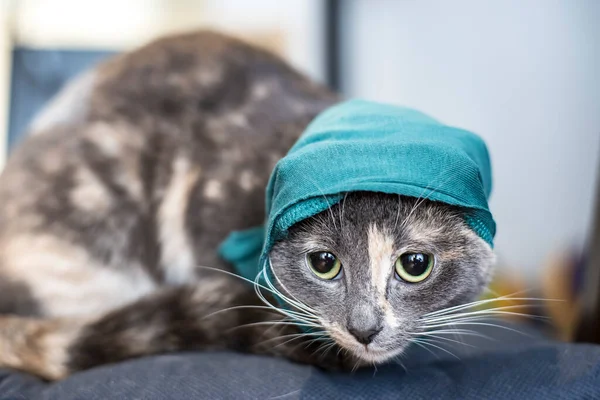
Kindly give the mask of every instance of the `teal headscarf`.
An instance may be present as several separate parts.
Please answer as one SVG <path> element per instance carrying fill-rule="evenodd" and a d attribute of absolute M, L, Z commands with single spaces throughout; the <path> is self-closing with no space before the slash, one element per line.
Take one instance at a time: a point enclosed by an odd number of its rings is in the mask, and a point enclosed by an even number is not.
<path fill-rule="evenodd" d="M 266 192 L 266 220 L 264 226 L 232 233 L 219 248 L 222 257 L 233 264 L 238 274 L 253 281 L 267 262 L 270 249 L 277 240 L 284 238 L 292 225 L 325 210 L 342 199 L 344 193 L 356 191 L 370 191 L 424 198 L 462 207 L 466 210 L 466 222 L 480 237 L 492 246 L 495 233 L 495 224 L 487 202 L 492 186 L 491 169 L 488 151 L 482 139 L 471 132 L 444 125 L 426 115 L 411 109 L 360 100 L 352 100 L 334 106 L 324 112 L 313 121 L 284 158 L 279 161 L 271 175 Z"/>

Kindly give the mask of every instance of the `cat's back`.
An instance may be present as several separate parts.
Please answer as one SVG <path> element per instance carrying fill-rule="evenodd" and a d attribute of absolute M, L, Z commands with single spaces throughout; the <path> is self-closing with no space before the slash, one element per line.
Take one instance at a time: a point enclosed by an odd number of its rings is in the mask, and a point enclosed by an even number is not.
<path fill-rule="evenodd" d="M 63 315 L 80 293 L 98 291 L 96 300 L 88 299 L 86 307 L 74 306 L 73 312 L 101 309 L 133 299 L 165 282 L 180 283 L 194 278 L 196 265 L 220 265 L 215 249 L 229 231 L 254 226 L 263 220 L 264 188 L 273 164 L 285 153 L 312 117 L 336 100 L 331 93 L 306 79 L 271 54 L 213 32 L 200 32 L 161 39 L 135 51 L 115 57 L 79 78 L 50 104 L 34 122 L 29 136 L 12 154 L 0 178 L 0 274 L 7 293 L 19 284 L 37 298 L 46 299 L 42 313 Z M 81 283 L 66 299 L 63 286 L 48 284 L 56 280 Z M 22 307 L 13 301 L 8 309 Z M 102 298 L 115 295 L 113 302 Z"/>

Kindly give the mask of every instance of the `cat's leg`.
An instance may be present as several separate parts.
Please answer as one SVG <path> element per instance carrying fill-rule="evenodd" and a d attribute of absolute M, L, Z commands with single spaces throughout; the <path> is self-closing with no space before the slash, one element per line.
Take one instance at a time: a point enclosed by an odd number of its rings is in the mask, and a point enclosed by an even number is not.
<path fill-rule="evenodd" d="M 228 350 L 282 356 L 298 362 L 315 364 L 329 368 L 337 368 L 343 365 L 354 365 L 338 355 L 338 349 L 334 347 L 324 354 L 324 348 L 333 342 L 314 341 L 315 336 L 300 332 L 298 327 L 283 320 L 282 316 L 265 308 L 249 285 L 229 276 L 206 278 L 196 286 L 171 287 L 163 289 L 124 307 L 96 318 L 71 318 L 39 320 L 17 317 L 0 317 L 0 365 L 19 369 L 39 375 L 51 380 L 62 378 L 76 371 L 140 356 L 170 352 L 194 350 Z"/>

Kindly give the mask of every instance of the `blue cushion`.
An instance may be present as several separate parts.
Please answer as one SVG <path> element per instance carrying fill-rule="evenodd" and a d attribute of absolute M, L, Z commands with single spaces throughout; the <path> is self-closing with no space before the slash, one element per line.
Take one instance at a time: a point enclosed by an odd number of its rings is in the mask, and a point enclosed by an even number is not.
<path fill-rule="evenodd" d="M 323 372 L 311 367 L 294 364 L 281 359 L 229 353 L 205 353 L 166 355 L 139 359 L 78 373 L 63 381 L 48 384 L 28 375 L 5 370 L 0 373 L 0 398 L 23 399 L 35 398 L 52 399 L 193 399 L 262 398 L 309 399 L 351 398 L 356 399 L 390 398 L 407 399 L 559 399 L 600 398 L 600 346 L 541 341 L 534 345 L 512 347 L 509 341 L 503 350 L 476 351 L 470 355 L 459 352 L 460 360 L 439 353 L 440 359 L 420 359 L 418 354 L 413 354 L 411 364 L 405 359 L 406 370 L 400 365 L 392 364 L 373 370 L 362 370 L 352 374 Z"/>

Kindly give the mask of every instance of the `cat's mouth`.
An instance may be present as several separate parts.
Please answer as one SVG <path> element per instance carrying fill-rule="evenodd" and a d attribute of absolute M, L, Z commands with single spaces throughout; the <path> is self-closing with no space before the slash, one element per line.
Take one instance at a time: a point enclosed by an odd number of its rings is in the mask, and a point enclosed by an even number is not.
<path fill-rule="evenodd" d="M 403 351 L 403 347 L 401 347 L 390 350 L 383 348 L 374 343 L 366 345 L 360 343 L 352 338 L 350 334 L 348 334 L 343 331 L 338 329 L 330 330 L 330 334 L 339 346 L 348 351 L 356 357 L 368 363 L 383 363 L 399 355 Z"/>

